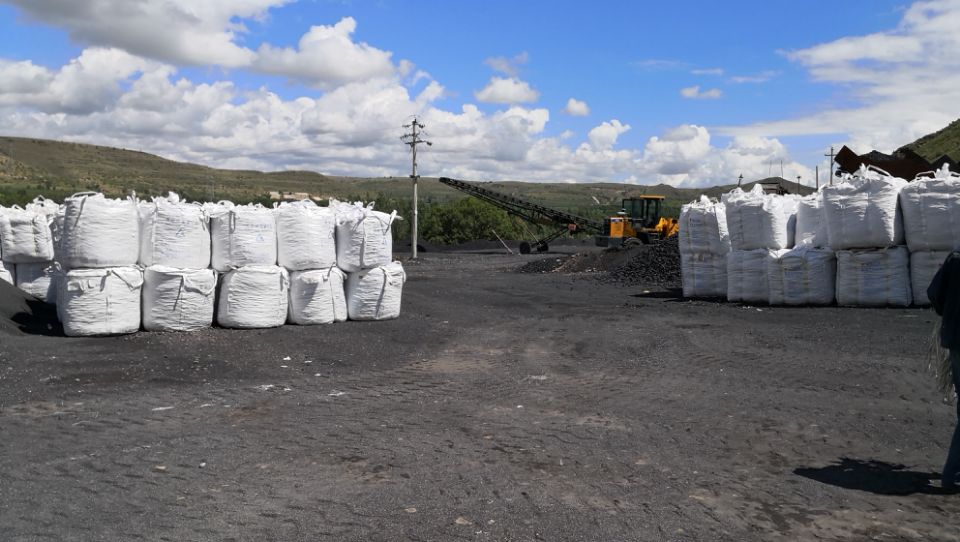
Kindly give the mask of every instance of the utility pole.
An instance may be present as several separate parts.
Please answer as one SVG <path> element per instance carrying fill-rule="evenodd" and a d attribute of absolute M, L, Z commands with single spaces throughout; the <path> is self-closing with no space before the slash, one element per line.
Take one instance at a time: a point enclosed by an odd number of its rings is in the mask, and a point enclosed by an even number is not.
<path fill-rule="evenodd" d="M 418 182 L 419 176 L 417 173 L 417 145 L 423 143 L 431 147 L 433 143 L 420 138 L 425 127 L 415 116 L 411 124 L 403 125 L 404 128 L 410 128 L 412 132 L 403 134 L 400 139 L 406 144 L 411 147 L 412 155 L 412 171 L 410 176 L 413 184 L 413 194 L 411 234 L 411 255 L 412 259 L 417 259 L 418 225 Z M 422 131 L 418 133 L 418 128 Z"/>
<path fill-rule="evenodd" d="M 743 177 L 742 173 L 741 173 L 738 178 L 738 182 L 737 186 L 740 187 L 743 179 Z"/>
<path fill-rule="evenodd" d="M 797 193 L 799 196 L 800 192 L 800 185 L 801 175 L 798 175 L 797 178 Z"/>
<path fill-rule="evenodd" d="M 833 183 L 833 179 L 834 175 L 833 169 L 834 159 L 835 154 L 833 145 L 832 147 L 831 145 L 829 153 L 824 155 L 830 158 L 829 166 L 830 170 L 830 179 L 829 183 L 832 187 Z"/>
<path fill-rule="evenodd" d="M 815 166 L 816 186 L 816 190 L 819 191 L 819 164 Z"/>

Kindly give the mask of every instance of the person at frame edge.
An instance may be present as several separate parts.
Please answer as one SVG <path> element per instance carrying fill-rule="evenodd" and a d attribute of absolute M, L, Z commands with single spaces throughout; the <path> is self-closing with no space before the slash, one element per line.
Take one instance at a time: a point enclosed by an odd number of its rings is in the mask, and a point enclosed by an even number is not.
<path fill-rule="evenodd" d="M 954 392 L 960 395 L 960 251 L 955 250 L 949 254 L 929 285 L 927 293 L 935 312 L 941 316 L 940 333 L 940 347 L 949 350 L 949 364 L 941 364 L 941 372 L 949 370 Z M 944 489 L 957 490 L 960 482 L 960 400 L 956 401 L 958 421 L 955 428 L 942 475 L 941 482 Z"/>

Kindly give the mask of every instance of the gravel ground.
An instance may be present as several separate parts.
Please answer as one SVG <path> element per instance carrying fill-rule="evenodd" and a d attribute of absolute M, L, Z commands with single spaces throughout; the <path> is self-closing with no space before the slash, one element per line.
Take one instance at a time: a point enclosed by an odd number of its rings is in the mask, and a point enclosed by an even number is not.
<path fill-rule="evenodd" d="M 395 321 L 249 331 L 214 329 L 188 334 L 141 333 L 125 337 L 90 339 L 0 334 L 0 540 L 291 540 L 372 541 L 425 540 L 570 541 L 695 540 L 959 540 L 960 496 L 939 494 L 935 480 L 952 427 L 952 407 L 943 404 L 925 367 L 924 346 L 933 323 L 929 312 L 917 309 L 763 308 L 677 299 L 673 289 L 581 279 L 591 273 L 516 273 L 517 266 L 546 256 L 442 253 L 409 264 L 402 317 Z"/>

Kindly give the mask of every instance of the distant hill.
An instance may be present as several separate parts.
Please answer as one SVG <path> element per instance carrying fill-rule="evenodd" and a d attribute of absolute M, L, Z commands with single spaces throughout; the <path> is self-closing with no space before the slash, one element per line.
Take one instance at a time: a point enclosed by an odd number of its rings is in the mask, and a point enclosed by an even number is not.
<path fill-rule="evenodd" d="M 94 190 L 118 197 L 134 189 L 141 197 L 163 195 L 172 190 L 191 200 L 229 199 L 237 202 L 258 201 L 269 203 L 272 195 L 306 194 L 323 199 L 331 197 L 372 199 L 378 197 L 409 198 L 412 183 L 406 177 L 372 178 L 337 177 L 306 171 L 263 172 L 244 170 L 226 170 L 170 160 L 144 152 L 85 144 L 15 137 L 0 137 L 0 204 L 24 203 L 39 194 L 58 200 L 76 192 Z M 618 183 L 559 183 L 491 182 L 483 186 L 547 206 L 573 211 L 618 209 L 622 198 L 648 194 L 665 195 L 665 214 L 677 215 L 681 204 L 694 200 L 701 194 L 716 197 L 733 188 L 734 184 L 701 189 L 683 189 L 661 184 L 649 186 Z M 465 197 L 462 193 L 439 183 L 436 178 L 423 177 L 420 183 L 421 198 L 426 203 L 448 201 Z M 795 183 L 774 178 L 783 182 L 789 191 L 795 191 Z M 743 189 L 749 189 L 754 183 L 746 183 Z M 813 190 L 808 187 L 802 187 L 805 193 Z"/>
<path fill-rule="evenodd" d="M 917 153 L 929 162 L 934 162 L 942 156 L 947 155 L 951 164 L 956 164 L 960 158 L 960 118 L 939 131 L 924 136 L 911 143 L 905 145 L 896 151 L 910 150 Z"/>

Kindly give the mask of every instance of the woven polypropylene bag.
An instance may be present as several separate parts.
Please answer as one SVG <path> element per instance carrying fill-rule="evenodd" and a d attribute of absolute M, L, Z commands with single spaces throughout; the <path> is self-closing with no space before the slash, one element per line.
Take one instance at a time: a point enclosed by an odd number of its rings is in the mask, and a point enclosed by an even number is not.
<path fill-rule="evenodd" d="M 348 316 L 352 320 L 384 320 L 399 317 L 401 306 L 402 289 L 406 279 L 406 275 L 401 264 L 397 262 L 393 262 L 388 265 L 349 274 L 345 289 L 347 301 Z"/>
<path fill-rule="evenodd" d="M 143 301 L 143 328 L 148 331 L 191 331 L 212 326 L 216 285 L 216 272 L 211 269 L 183 269 L 164 266 L 152 266 L 144 270 Z"/>
<path fill-rule="evenodd" d="M 345 321 L 347 317 L 347 308 L 344 287 L 345 276 L 344 272 L 334 266 L 327 269 L 295 271 L 290 274 L 290 290 L 289 321 L 295 324 L 304 325 L 325 324 Z"/>
<path fill-rule="evenodd" d="M 72 196 L 65 201 L 63 223 L 58 262 L 66 269 L 101 268 L 130 266 L 137 264 L 139 257 L 139 220 L 136 201 L 129 199 L 107 199 L 101 194 L 86 193 Z"/>
<path fill-rule="evenodd" d="M 116 268 L 78 269 L 67 271 L 60 282 L 57 297 L 57 311 L 66 335 L 73 336 L 108 335 L 132 333 L 139 329 L 141 320 L 141 291 L 143 279 L 141 270 L 137 267 L 114 267 Z"/>

